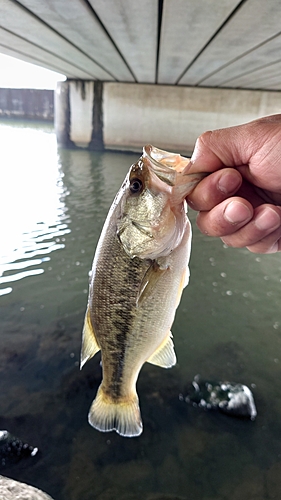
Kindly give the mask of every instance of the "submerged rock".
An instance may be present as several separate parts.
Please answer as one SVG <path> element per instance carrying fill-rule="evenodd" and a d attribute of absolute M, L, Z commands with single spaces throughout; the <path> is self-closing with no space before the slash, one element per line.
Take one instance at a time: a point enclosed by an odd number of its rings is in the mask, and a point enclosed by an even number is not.
<path fill-rule="evenodd" d="M 3 466 L 9 463 L 17 462 L 20 459 L 36 455 L 38 451 L 38 448 L 35 448 L 26 443 L 25 443 L 18 438 L 9 433 L 7 430 L 0 430 L 0 464 Z"/>
<path fill-rule="evenodd" d="M 7 500 L 53 500 L 51 497 L 42 491 L 34 487 L 28 485 L 24 483 L 19 482 L 3 476 L 0 476 L 0 499 Z"/>
<path fill-rule="evenodd" d="M 257 413 L 256 408 L 252 392 L 246 385 L 229 382 L 219 382 L 203 380 L 197 375 L 194 379 L 191 387 L 186 397 L 182 396 L 180 398 L 188 402 L 208 410 L 215 409 L 222 411 L 224 413 L 232 416 L 248 418 L 255 420 Z"/>

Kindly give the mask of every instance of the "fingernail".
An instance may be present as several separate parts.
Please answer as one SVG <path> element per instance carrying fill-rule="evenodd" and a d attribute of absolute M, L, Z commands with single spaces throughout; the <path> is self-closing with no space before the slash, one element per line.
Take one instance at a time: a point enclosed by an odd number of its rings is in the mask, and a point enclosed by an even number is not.
<path fill-rule="evenodd" d="M 184 175 L 188 173 L 191 168 L 193 163 L 192 164 L 191 160 L 189 160 L 186 165 L 183 169 L 182 174 Z"/>
<path fill-rule="evenodd" d="M 270 253 L 274 253 L 278 252 L 279 248 L 279 245 L 277 241 L 272 247 L 268 249 L 265 253 L 270 254 Z"/>
<path fill-rule="evenodd" d="M 252 215 L 250 210 L 247 206 L 242 203 L 238 201 L 231 201 L 226 207 L 224 211 L 224 218 L 229 222 L 232 224 L 237 224 L 245 221 L 250 219 Z"/>
<path fill-rule="evenodd" d="M 261 230 L 266 230 L 271 229 L 273 230 L 280 226 L 280 217 L 274 210 L 269 207 L 268 207 L 264 209 L 262 213 L 258 214 L 256 219 L 255 220 L 255 225 Z"/>
<path fill-rule="evenodd" d="M 239 188 L 241 184 L 241 180 L 240 176 L 232 173 L 226 173 L 222 174 L 218 182 L 218 189 L 224 194 L 231 194 L 233 193 Z"/>

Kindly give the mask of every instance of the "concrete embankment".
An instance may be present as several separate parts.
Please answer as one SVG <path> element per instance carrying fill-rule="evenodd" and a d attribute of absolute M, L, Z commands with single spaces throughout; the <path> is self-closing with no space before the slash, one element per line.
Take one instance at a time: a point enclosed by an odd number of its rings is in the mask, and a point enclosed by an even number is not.
<path fill-rule="evenodd" d="M 54 91 L 46 89 L 43 90 L 39 89 L 22 89 L 0 88 L 0 117 L 7 118 L 36 119 L 50 121 L 54 121 Z"/>

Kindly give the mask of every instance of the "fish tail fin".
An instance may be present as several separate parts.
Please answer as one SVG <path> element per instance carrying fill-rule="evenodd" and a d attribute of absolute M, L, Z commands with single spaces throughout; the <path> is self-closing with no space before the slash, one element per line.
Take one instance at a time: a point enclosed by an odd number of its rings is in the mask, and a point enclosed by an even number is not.
<path fill-rule="evenodd" d="M 134 437 L 139 436 L 142 432 L 142 423 L 137 393 L 136 395 L 136 391 L 132 398 L 126 401 L 116 401 L 110 398 L 104 393 L 102 385 L 101 385 L 98 390 L 97 396 L 93 402 L 89 412 L 88 419 L 89 423 L 95 428 L 100 431 L 106 432 L 114 430 L 123 437 Z"/>

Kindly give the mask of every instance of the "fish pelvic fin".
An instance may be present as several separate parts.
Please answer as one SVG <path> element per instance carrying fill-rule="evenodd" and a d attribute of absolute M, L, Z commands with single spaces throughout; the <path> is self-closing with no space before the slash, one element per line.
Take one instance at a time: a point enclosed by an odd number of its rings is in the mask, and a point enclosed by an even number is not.
<path fill-rule="evenodd" d="M 97 395 L 91 406 L 88 416 L 88 420 L 91 426 L 100 431 L 107 432 L 115 430 L 118 434 L 124 437 L 138 437 L 142 432 L 143 428 L 137 394 L 135 392 L 132 398 L 126 401 L 120 401 L 112 399 L 106 395 L 101 384 L 98 390 Z"/>
<path fill-rule="evenodd" d="M 82 337 L 82 346 L 81 351 L 80 370 L 87 361 L 95 355 L 100 349 L 100 348 L 97 342 L 93 327 L 91 322 L 89 306 L 88 306 L 86 311 L 83 330 Z"/>
<path fill-rule="evenodd" d="M 177 361 L 172 338 L 172 334 L 170 331 L 164 340 L 153 354 L 146 361 L 150 363 L 164 368 L 170 368 L 175 365 Z"/>

